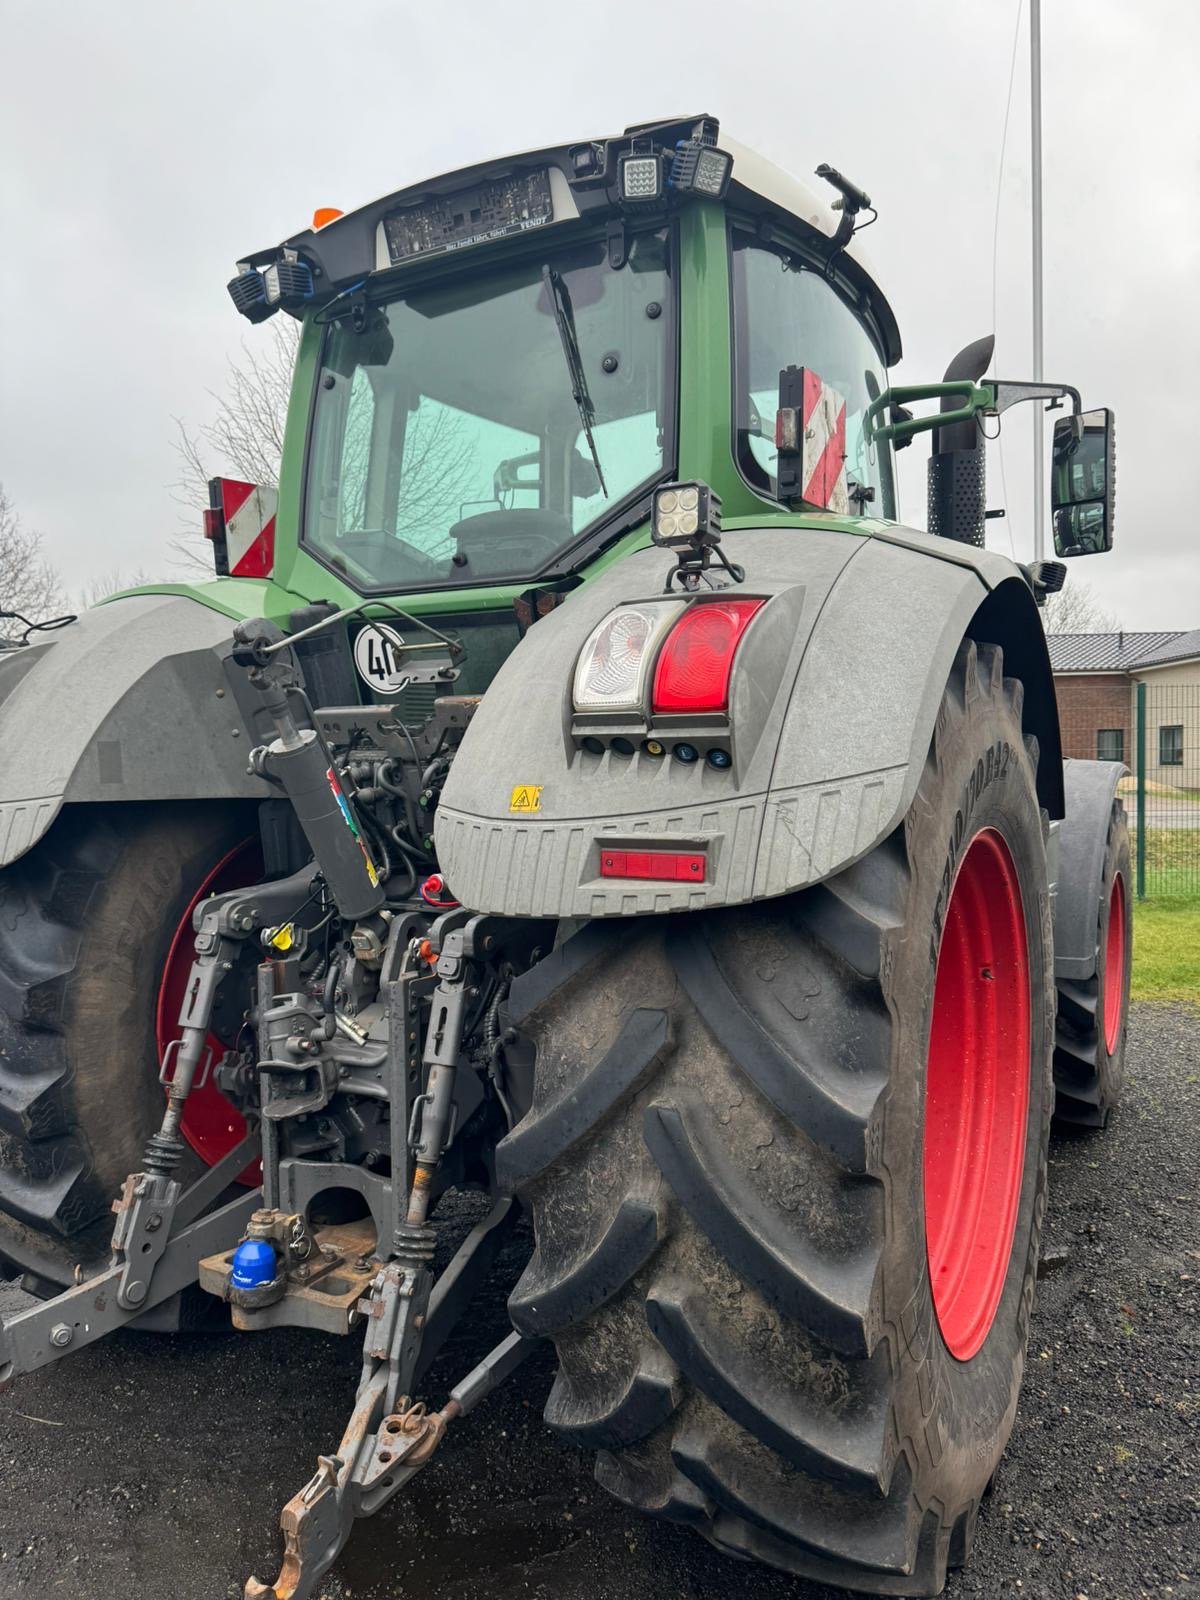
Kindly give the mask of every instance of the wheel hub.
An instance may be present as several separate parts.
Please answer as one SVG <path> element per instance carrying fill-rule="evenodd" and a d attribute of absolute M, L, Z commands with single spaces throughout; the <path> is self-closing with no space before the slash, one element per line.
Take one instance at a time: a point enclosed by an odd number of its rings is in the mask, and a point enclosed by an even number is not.
<path fill-rule="evenodd" d="M 1120 1034 L 1125 984 L 1126 946 L 1126 903 L 1123 877 L 1118 872 L 1114 877 L 1110 898 L 1105 954 L 1103 1023 L 1106 1048 L 1110 1056 L 1117 1049 Z"/>

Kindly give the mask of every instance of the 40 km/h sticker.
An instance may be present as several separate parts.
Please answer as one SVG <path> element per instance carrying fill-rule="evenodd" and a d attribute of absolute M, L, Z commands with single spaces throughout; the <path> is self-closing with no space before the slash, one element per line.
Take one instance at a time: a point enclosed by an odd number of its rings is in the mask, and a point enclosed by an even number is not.
<path fill-rule="evenodd" d="M 354 641 L 354 661 L 359 674 L 372 690 L 378 693 L 393 695 L 402 692 L 409 684 L 410 674 L 402 665 L 405 642 L 400 632 L 386 624 L 371 624 L 361 628 Z"/>

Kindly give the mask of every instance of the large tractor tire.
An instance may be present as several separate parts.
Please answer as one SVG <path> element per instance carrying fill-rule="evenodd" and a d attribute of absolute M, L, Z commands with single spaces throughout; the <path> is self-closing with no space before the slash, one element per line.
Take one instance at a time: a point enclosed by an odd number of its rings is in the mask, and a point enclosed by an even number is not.
<path fill-rule="evenodd" d="M 68 807 L 32 852 L 0 871 L 0 1275 L 19 1273 L 34 1292 L 51 1293 L 71 1282 L 77 1263 L 87 1270 L 106 1256 L 112 1230 L 111 1203 L 127 1173 L 139 1167 L 147 1138 L 160 1122 L 165 1101 L 158 1077 L 162 1040 L 172 1035 L 190 956 L 190 909 L 199 895 L 260 877 L 261 863 L 247 837 L 256 833 L 255 809 L 216 803 Z M 211 1087 L 189 1104 L 189 1142 L 214 1157 L 222 1140 L 236 1142 L 238 1115 Z M 202 1159 L 190 1150 L 181 1174 L 186 1180 L 203 1170 Z"/>
<path fill-rule="evenodd" d="M 1054 1071 L 1056 1093 L 1055 1120 L 1060 1129 L 1103 1129 L 1118 1101 L 1123 1083 L 1129 1000 L 1132 947 L 1131 859 L 1128 829 L 1123 803 L 1114 797 L 1110 815 L 1097 915 L 1097 972 L 1090 980 L 1059 979 Z"/>
<path fill-rule="evenodd" d="M 1022 736 L 1022 684 L 1004 677 L 999 648 L 965 643 L 955 663 L 917 795 L 901 829 L 857 865 L 808 892 L 718 913 L 586 925 L 511 989 L 510 1022 L 535 1055 L 534 1105 L 498 1149 L 498 1176 L 533 1207 L 537 1248 L 509 1304 L 517 1329 L 554 1339 L 560 1364 L 545 1416 L 564 1438 L 598 1452 L 597 1479 L 630 1506 L 693 1525 L 720 1548 L 815 1580 L 877 1594 L 934 1595 L 967 1553 L 978 1508 L 1011 1431 L 1020 1388 L 1046 1190 L 1054 996 L 1043 818 L 1035 792 L 1036 745 Z"/>

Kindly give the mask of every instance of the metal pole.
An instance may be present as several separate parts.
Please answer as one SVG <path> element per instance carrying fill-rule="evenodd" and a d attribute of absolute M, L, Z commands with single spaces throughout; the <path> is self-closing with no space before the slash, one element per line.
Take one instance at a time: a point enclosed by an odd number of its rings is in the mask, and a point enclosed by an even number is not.
<path fill-rule="evenodd" d="M 1030 0 L 1031 156 L 1032 237 L 1032 301 L 1033 381 L 1043 381 L 1042 161 L 1041 84 L 1041 0 Z M 1034 452 L 1033 497 L 1034 560 L 1044 558 L 1044 480 L 1042 406 L 1036 401 L 1033 408 L 1033 446 Z"/>
<path fill-rule="evenodd" d="M 1140 680 L 1136 686 L 1136 718 L 1137 774 L 1136 806 L 1137 822 L 1136 863 L 1137 897 L 1140 901 L 1145 899 L 1145 873 L 1146 837 L 1145 814 L 1146 780 L 1146 684 Z"/>

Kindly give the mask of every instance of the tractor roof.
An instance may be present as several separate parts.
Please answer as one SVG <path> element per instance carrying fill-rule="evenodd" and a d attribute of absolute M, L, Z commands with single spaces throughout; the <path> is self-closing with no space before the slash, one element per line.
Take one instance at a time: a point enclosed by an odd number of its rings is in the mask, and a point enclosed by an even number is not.
<path fill-rule="evenodd" d="M 535 190 L 534 203 L 545 207 L 536 224 L 566 222 L 602 214 L 653 214 L 653 207 L 619 199 L 618 176 L 622 159 L 648 147 L 661 153 L 669 168 L 671 152 L 703 130 L 703 141 L 733 157 L 727 201 L 736 211 L 791 224 L 820 248 L 837 233 L 842 217 L 834 187 L 818 192 L 752 150 L 722 135 L 715 117 L 696 116 L 635 125 L 623 133 L 497 157 L 421 180 L 288 238 L 281 245 L 246 256 L 239 266 L 262 267 L 291 251 L 318 267 L 319 298 L 340 291 L 373 273 L 406 264 L 408 258 L 479 244 L 532 226 L 517 222 L 487 230 L 488 207 L 503 190 L 500 207 L 526 204 L 525 184 L 545 173 L 545 191 Z M 885 339 L 889 365 L 900 358 L 900 341 L 895 319 L 853 237 L 837 255 L 837 270 L 869 301 Z M 389 231 L 398 218 L 404 238 L 402 261 Z M 486 214 L 473 235 L 461 212 L 479 218 L 481 206 Z"/>

